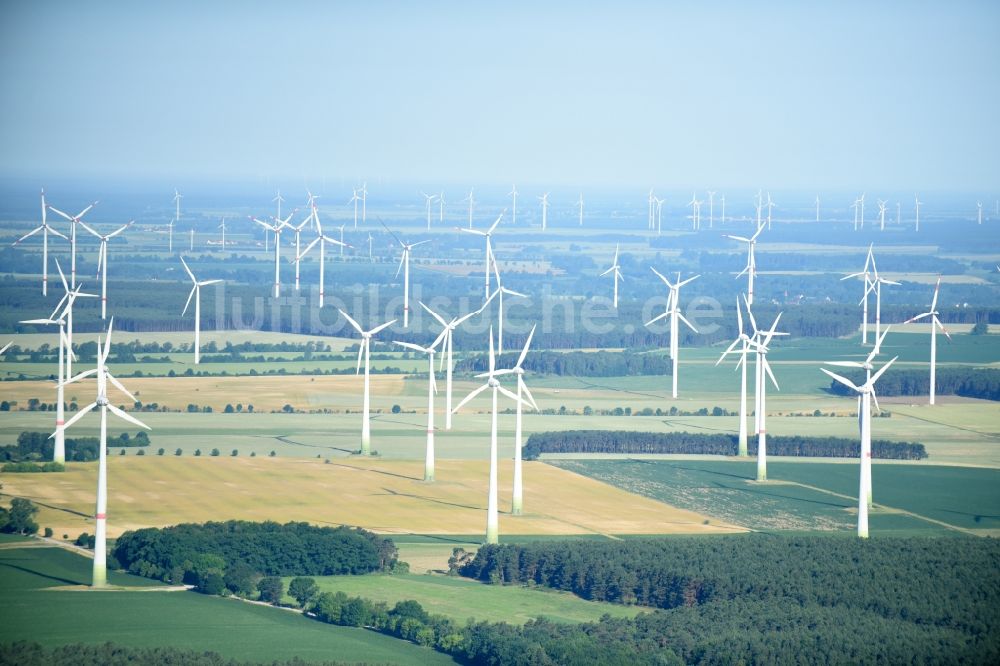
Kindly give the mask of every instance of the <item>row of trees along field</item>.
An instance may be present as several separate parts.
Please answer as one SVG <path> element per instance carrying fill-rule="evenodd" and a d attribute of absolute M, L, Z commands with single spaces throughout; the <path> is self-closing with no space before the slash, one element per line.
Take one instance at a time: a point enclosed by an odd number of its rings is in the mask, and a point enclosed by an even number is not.
<path fill-rule="evenodd" d="M 724 433 L 650 432 L 600 430 L 569 430 L 565 431 L 537 432 L 530 435 L 523 449 L 524 459 L 533 460 L 546 453 L 679 454 L 714 455 L 736 456 L 738 452 L 738 437 Z M 767 453 L 774 456 L 836 457 L 859 457 L 861 443 L 855 438 L 772 435 L 767 438 Z M 928 455 L 922 443 L 900 442 L 875 439 L 872 443 L 872 457 L 883 459 L 916 460 L 925 459 Z M 752 436 L 748 440 L 749 454 L 757 455 L 757 438 Z"/>
<path fill-rule="evenodd" d="M 1000 369 L 960 367 L 938 367 L 936 371 L 936 394 L 941 395 L 953 395 L 990 400 L 1000 400 Z M 928 396 L 930 385 L 930 378 L 927 369 L 894 369 L 881 377 L 878 384 L 878 396 Z M 830 387 L 831 392 L 840 395 L 856 395 L 850 388 L 836 381 L 832 381 Z M 865 380 L 864 372 L 852 371 L 843 375 L 860 386 Z"/>
<path fill-rule="evenodd" d="M 260 662 L 228 659 L 214 652 L 198 651 L 173 647 L 138 647 L 115 644 L 110 642 L 94 645 L 76 643 L 62 646 L 46 647 L 30 641 L 17 641 L 12 643 L 0 643 L 0 664 L 16 664 L 20 666 L 97 666 L 164 665 L 168 664 L 188 666 L 259 666 Z M 305 662 L 297 658 L 286 661 L 274 661 L 269 666 L 305 666 Z M 310 666 L 346 666 L 346 662 L 310 662 Z"/>
<path fill-rule="evenodd" d="M 666 357 L 660 354 L 641 354 L 604 351 L 588 352 L 575 351 L 560 352 L 536 351 L 527 356 L 523 364 L 525 370 L 540 374 L 594 377 L 605 377 L 639 375 L 671 375 L 671 367 Z M 488 369 L 488 355 L 478 355 L 461 359 L 455 366 L 457 372 L 482 372 Z"/>
<path fill-rule="evenodd" d="M 522 630 L 485 628 L 484 652 L 496 652 L 498 642 L 528 646 L 593 641 L 615 649 L 611 653 L 643 662 L 662 645 L 688 663 L 792 663 L 804 658 L 811 663 L 998 663 L 1000 652 L 1000 540 L 986 538 L 875 538 L 867 540 L 754 534 L 737 536 L 626 540 L 613 542 L 555 541 L 481 547 L 474 558 L 459 568 L 462 575 L 493 584 L 529 584 L 569 591 L 588 599 L 645 605 L 667 610 L 631 619 L 602 619 L 600 623 L 572 628 L 535 624 Z"/>
<path fill-rule="evenodd" d="M 19 434 L 15 444 L 0 447 L 0 462 L 44 461 L 53 459 L 54 439 L 50 437 L 50 433 L 29 431 L 24 431 Z M 97 460 L 99 453 L 99 439 L 95 437 L 66 437 L 65 442 L 67 460 L 82 462 Z M 133 435 L 124 432 L 117 436 L 108 436 L 107 448 L 146 447 L 150 445 L 150 439 L 146 432 L 140 431 Z"/>
<path fill-rule="evenodd" d="M 360 528 L 338 527 L 316 527 L 303 522 L 276 523 L 272 522 L 225 521 L 200 524 L 184 524 L 163 528 L 148 528 L 125 532 L 117 540 L 112 554 L 118 565 L 131 573 L 176 583 L 182 580 L 199 585 L 210 576 L 224 577 L 238 571 L 241 577 L 359 574 L 390 570 L 396 564 L 397 550 L 392 541 Z"/>

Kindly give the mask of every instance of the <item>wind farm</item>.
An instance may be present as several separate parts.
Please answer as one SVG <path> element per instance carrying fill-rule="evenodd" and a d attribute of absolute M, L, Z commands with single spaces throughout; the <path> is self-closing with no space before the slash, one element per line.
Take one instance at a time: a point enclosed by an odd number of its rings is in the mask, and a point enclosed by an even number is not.
<path fill-rule="evenodd" d="M 216 8 L 147 7 L 136 15 L 43 6 L 8 11 L 10 74 L 0 220 L 0 602 L 11 611 L 0 629 L 1 663 L 394 663 L 992 663 L 1000 643 L 1000 431 L 1000 209 L 996 166 L 986 158 L 999 130 L 988 114 L 997 74 L 962 45 L 994 53 L 992 6 L 871 8 L 873 24 L 907 29 L 856 44 L 857 62 L 843 55 L 844 7 L 812 7 L 778 25 L 742 6 L 713 19 L 720 34 L 711 58 L 673 69 L 697 47 L 709 10 L 695 7 L 539 7 L 532 26 L 494 7 L 303 8 L 288 8 L 248 7 L 237 31 Z M 809 103 L 845 81 L 883 86 L 878 104 L 831 109 Z M 73 113 L 31 104 L 41 89 L 79 91 L 102 90 Z M 908 106 L 918 61 L 949 73 Z M 972 80 L 985 100 L 961 109 L 941 101 Z M 160 79 L 138 107 L 119 91 L 153 73 Z M 184 49 L 153 48 L 179 23 L 189 26 Z M 789 92 L 803 68 L 813 73 L 806 94 Z M 43 52 L 19 35 L 48 34 Z M 94 40 L 69 48 L 82 25 Z M 277 103 L 260 82 L 282 82 Z M 746 40 L 772 30 L 772 47 Z M 796 48 L 797 64 L 770 49 Z M 514 40 L 503 56 L 485 47 Z M 320 26 L 345 25 L 334 40 Z"/>

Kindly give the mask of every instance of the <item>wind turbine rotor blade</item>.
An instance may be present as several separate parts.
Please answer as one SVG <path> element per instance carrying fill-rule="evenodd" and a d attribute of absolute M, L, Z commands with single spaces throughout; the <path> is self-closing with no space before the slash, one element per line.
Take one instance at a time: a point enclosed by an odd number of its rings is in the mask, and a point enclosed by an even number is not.
<path fill-rule="evenodd" d="M 872 375 L 871 379 L 867 382 L 869 386 L 873 386 L 877 381 L 889 368 L 898 358 L 898 355 L 884 365 L 876 372 Z"/>
<path fill-rule="evenodd" d="M 74 221 L 74 218 L 62 211 L 50 205 L 47 205 L 47 208 L 52 211 L 69 221 L 72 222 Z"/>
<path fill-rule="evenodd" d="M 940 285 L 940 277 L 938 277 L 932 301 L 931 309 L 930 307 L 931 312 L 936 312 L 936 305 L 938 298 L 939 291 Z"/>
<path fill-rule="evenodd" d="M 190 269 L 182 256 L 180 259 L 185 270 L 193 282 L 198 282 Z"/>
<path fill-rule="evenodd" d="M 510 399 L 525 406 L 530 406 L 526 401 L 520 398 L 514 393 L 508 389 L 502 386 L 498 386 L 499 392 Z"/>
<path fill-rule="evenodd" d="M 91 227 L 81 220 L 77 222 L 88 232 L 92 235 L 98 238 L 102 238 L 101 234 L 100 234 Z"/>
<path fill-rule="evenodd" d="M 950 341 L 951 339 L 950 334 L 941 321 L 934 315 L 932 325 L 936 325 L 946 336 Z"/>
<path fill-rule="evenodd" d="M 452 413 L 457 413 L 462 407 L 473 399 L 488 388 L 489 388 L 489 384 L 484 384 L 479 387 L 470 393 L 454 408 L 453 407 Z"/>
<path fill-rule="evenodd" d="M 368 342 L 368 338 L 362 338 L 359 348 L 357 360 L 356 371 L 356 375 L 360 373 L 361 362 L 365 347 Z"/>
<path fill-rule="evenodd" d="M 447 328 L 448 324 L 442 317 L 432 310 L 424 303 L 422 301 L 418 301 L 421 307 L 427 312 L 442 326 Z"/>
<path fill-rule="evenodd" d="M 22 241 L 38 233 L 46 227 L 44 225 L 36 228 L 29 232 L 12 243 L 12 246 L 16 245 Z M 54 232 L 54 229 L 50 229 L 50 231 Z"/>
<path fill-rule="evenodd" d="M 393 319 L 376 327 L 369 332 L 369 337 L 373 336 L 382 330 L 394 324 L 398 320 Z"/>
<path fill-rule="evenodd" d="M 224 282 L 224 280 L 220 279 L 213 279 L 211 280 L 203 281 L 197 284 L 200 287 L 206 286 L 210 285 Z"/>
<path fill-rule="evenodd" d="M 96 407 L 98 403 L 94 402 L 81 409 L 60 427 L 64 431 L 77 422 L 85 415 Z"/>
<path fill-rule="evenodd" d="M 182 311 L 182 317 L 185 315 L 191 301 L 199 287 L 196 283 L 190 291 L 189 296 Z"/>
<path fill-rule="evenodd" d="M 398 277 L 404 266 L 407 260 L 408 250 L 404 249 L 399 265 L 393 279 L 398 278 Z"/>
<path fill-rule="evenodd" d="M 677 314 L 678 318 L 682 321 L 694 332 L 698 333 L 696 327 L 692 324 L 678 311 Z"/>
<path fill-rule="evenodd" d="M 661 314 L 646 322 L 645 325 L 647 327 L 656 322 L 668 316 L 670 313 L 669 311 Z"/>
<path fill-rule="evenodd" d="M 497 227 L 500 223 L 506 211 L 506 207 L 492 225 L 488 228 L 487 234 L 491 234 Z"/>
<path fill-rule="evenodd" d="M 109 403 L 107 406 L 110 411 L 120 418 L 145 429 L 152 430 L 149 426 L 126 412 Z"/>
<path fill-rule="evenodd" d="M 418 345 L 412 343 L 401 341 L 393 341 L 393 343 L 402 347 L 416 351 L 426 353 L 431 351 Z"/>
<path fill-rule="evenodd" d="M 520 368 L 524 361 L 529 350 L 537 325 L 533 325 L 520 354 L 514 367 Z"/>
<path fill-rule="evenodd" d="M 866 366 L 866 364 L 854 361 L 827 361 L 826 365 L 841 367 L 864 369 Z"/>
<path fill-rule="evenodd" d="M 133 402 L 137 402 L 136 397 L 127 389 L 113 376 L 109 373 L 106 375 L 113 385 L 129 397 Z"/>
<path fill-rule="evenodd" d="M 842 376 L 832 372 L 824 368 L 820 368 L 820 370 L 835 380 L 851 388 L 857 392 L 862 392 L 862 389 L 855 384 L 850 380 Z"/>
<path fill-rule="evenodd" d="M 671 286 L 669 281 L 658 271 L 654 268 L 650 266 L 650 270 L 656 274 L 667 286 Z"/>
<path fill-rule="evenodd" d="M 933 312 L 927 312 L 915 316 L 902 323 L 908 324 L 919 320 L 929 316 L 933 316 Z"/>
<path fill-rule="evenodd" d="M 317 237 L 311 241 L 301 253 L 297 257 L 298 262 L 320 241 L 321 237 Z"/>
<path fill-rule="evenodd" d="M 524 382 L 520 375 L 518 380 L 521 390 L 528 399 L 531 404 L 532 408 L 536 411 L 540 411 L 535 400 L 528 387 Z"/>
<path fill-rule="evenodd" d="M 363 334 L 364 332 L 360 325 L 342 309 L 338 308 L 338 312 L 344 317 L 359 334 Z"/>

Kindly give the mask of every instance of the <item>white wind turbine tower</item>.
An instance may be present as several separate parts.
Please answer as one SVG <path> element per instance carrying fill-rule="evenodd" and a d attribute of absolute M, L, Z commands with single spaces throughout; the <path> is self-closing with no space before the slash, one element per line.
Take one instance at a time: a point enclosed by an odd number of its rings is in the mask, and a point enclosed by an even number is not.
<path fill-rule="evenodd" d="M 446 366 L 446 409 L 445 414 L 446 420 L 445 429 L 450 430 L 452 426 L 452 381 L 454 365 L 453 350 L 453 335 L 456 328 L 470 318 L 482 312 L 486 305 L 484 304 L 480 309 L 459 317 L 453 318 L 447 321 L 421 301 L 420 305 L 444 328 L 442 332 L 445 336 L 441 359 L 441 364 Z"/>
<path fill-rule="evenodd" d="M 474 188 L 470 188 L 469 195 L 461 201 L 468 201 L 469 206 L 468 209 L 468 224 L 470 229 L 472 228 L 473 212 L 475 200 L 474 199 Z"/>
<path fill-rule="evenodd" d="M 18 239 L 11 246 L 15 246 L 22 241 L 36 234 L 41 231 L 43 240 L 43 285 L 42 292 L 43 296 L 47 296 L 48 269 L 47 257 L 48 253 L 48 234 L 51 233 L 66 240 L 70 240 L 66 236 L 47 223 L 47 209 L 44 190 L 41 190 L 41 202 L 42 222 L 40 226 L 34 229 Z"/>
<path fill-rule="evenodd" d="M 220 279 L 203 281 L 199 282 L 194 275 L 182 257 L 180 258 L 185 270 L 193 282 L 192 288 L 182 313 L 184 317 L 193 297 L 195 302 L 194 339 L 194 364 L 200 363 L 200 288 L 209 285 L 224 282 Z"/>
<path fill-rule="evenodd" d="M 305 253 L 301 252 L 301 233 L 306 226 L 314 220 L 316 208 L 314 203 L 311 203 L 311 209 L 310 214 L 297 225 L 286 224 L 286 226 L 294 233 L 295 251 L 295 274 L 294 289 L 297 293 L 300 289 L 300 268 L 301 258 Z"/>
<path fill-rule="evenodd" d="M 860 213 L 860 228 L 863 229 L 864 227 L 864 213 L 865 199 L 866 193 L 863 193 L 859 199 Z"/>
<path fill-rule="evenodd" d="M 736 275 L 736 280 L 745 273 L 748 277 L 747 300 L 748 306 L 752 306 L 754 294 L 754 282 L 757 272 L 755 254 L 755 248 L 758 238 L 765 228 L 760 224 L 755 232 L 750 238 L 733 235 L 725 235 L 729 238 L 741 242 L 747 243 L 748 252 L 747 263 L 744 269 Z"/>
<path fill-rule="evenodd" d="M 496 376 L 492 326 L 489 333 L 490 337 L 489 348 L 489 368 L 488 372 L 477 375 L 477 378 L 486 378 L 487 382 L 467 395 L 455 408 L 456 413 L 468 402 L 487 389 L 492 389 L 492 407 L 489 488 L 488 498 L 486 544 L 496 544 L 498 540 L 498 440 L 497 434 L 498 412 L 498 391 L 518 403 L 519 399 L 516 394 L 501 386 Z"/>
<path fill-rule="evenodd" d="M 439 212 L 439 224 L 443 224 L 444 202 L 444 195 L 443 190 L 438 194 Z"/>
<path fill-rule="evenodd" d="M 677 398 L 679 350 L 679 321 L 683 321 L 691 330 L 697 333 L 697 329 L 680 313 L 679 294 L 680 288 L 701 276 L 696 275 L 683 281 L 680 280 L 680 273 L 677 274 L 677 283 L 672 283 L 655 269 L 650 269 L 662 280 L 669 290 L 667 310 L 644 324 L 648 326 L 662 319 L 670 317 L 670 335 L 669 352 L 672 362 L 672 397 Z"/>
<path fill-rule="evenodd" d="M 358 203 L 360 200 L 357 189 L 353 190 L 352 198 L 349 200 L 348 205 L 353 203 L 354 207 L 354 229 L 357 230 L 358 214 Z"/>
<path fill-rule="evenodd" d="M 862 332 L 862 344 L 868 344 L 868 303 L 872 285 L 872 265 L 874 260 L 873 253 L 873 246 L 870 245 L 866 258 L 863 271 L 847 275 L 840 280 L 845 280 L 858 277 L 863 277 L 863 297 L 860 303 L 863 307 Z"/>
<path fill-rule="evenodd" d="M 179 204 L 183 196 L 179 194 L 178 190 L 175 187 L 175 194 L 173 200 L 175 204 L 175 218 L 168 224 L 168 251 L 172 253 L 172 238 L 173 228 L 175 224 L 179 224 L 180 214 Z"/>
<path fill-rule="evenodd" d="M 820 200 L 817 194 L 815 201 L 815 220 L 817 223 L 820 222 Z"/>
<path fill-rule="evenodd" d="M 435 478 L 435 462 L 434 439 L 435 434 L 434 413 L 434 397 L 437 392 L 434 367 L 434 356 L 437 346 L 446 335 L 443 331 L 434 342 L 426 348 L 409 342 L 393 341 L 398 345 L 416 351 L 427 354 L 429 362 L 428 369 L 428 397 L 426 439 L 425 459 L 424 482 L 433 482 Z"/>
<path fill-rule="evenodd" d="M 856 199 L 850 207 L 854 212 L 854 231 L 858 231 L 858 216 L 860 199 Z"/>
<path fill-rule="evenodd" d="M 897 212 L 896 221 L 898 227 L 901 223 L 901 206 L 900 202 L 897 202 Z"/>
<path fill-rule="evenodd" d="M 919 232 L 920 212 L 920 207 L 922 203 L 916 195 L 915 198 L 915 231 Z"/>
<path fill-rule="evenodd" d="M 49 210 L 56 213 L 70 222 L 71 268 L 71 273 L 70 286 L 76 287 L 76 228 L 82 217 L 99 202 L 95 201 L 89 205 L 76 215 L 71 216 L 52 206 L 48 205 Z"/>
<path fill-rule="evenodd" d="M 547 212 L 549 205 L 548 197 L 550 193 L 546 192 L 542 197 L 538 197 L 541 203 L 542 211 L 542 229 L 543 231 L 547 229 Z"/>
<path fill-rule="evenodd" d="M 714 199 L 715 191 L 707 191 L 709 199 L 710 213 L 710 220 L 709 229 L 713 228 L 714 222 Z"/>
<path fill-rule="evenodd" d="M 620 266 L 618 261 L 619 249 L 619 245 L 617 244 L 612 266 L 600 274 L 601 277 L 613 273 L 614 292 L 613 293 L 613 305 L 617 310 L 618 304 L 618 282 L 623 280 L 620 270 Z"/>
<path fill-rule="evenodd" d="M 696 193 L 693 192 L 691 201 L 686 205 L 691 206 L 692 210 L 692 230 L 698 230 L 698 207 L 699 203 L 696 198 Z"/>
<path fill-rule="evenodd" d="M 740 358 L 737 362 L 737 368 L 741 370 L 741 378 L 738 439 L 738 455 L 744 457 L 748 456 L 747 411 L 747 359 L 751 345 L 751 340 L 745 331 L 742 315 L 742 309 L 738 296 L 736 301 L 738 322 L 738 336 L 722 354 L 715 365 L 718 366 L 727 355 L 733 353 L 739 354 Z M 738 344 L 740 348 L 736 350 Z"/>
<path fill-rule="evenodd" d="M 865 438 L 864 425 L 861 420 L 865 406 L 862 402 L 862 396 L 859 395 L 858 413 L 859 419 L 859 425 L 862 435 L 860 450 L 862 485 L 864 495 L 867 499 L 866 506 L 870 509 L 873 505 L 871 465 L 872 454 L 870 432 Z M 843 367 L 862 369 L 866 372 L 866 383 L 872 382 L 873 359 L 878 355 L 881 344 L 888 333 L 890 327 L 887 327 L 880 337 L 875 347 L 869 354 L 863 362 L 851 361 L 835 361 L 827 362 L 828 365 Z M 878 410 L 877 398 L 874 404 Z M 872 390 L 872 398 L 875 398 L 874 390 Z"/>
<path fill-rule="evenodd" d="M 369 259 L 371 263 L 374 263 L 373 250 L 373 237 L 371 233 L 368 234 L 368 239 Z"/>
<path fill-rule="evenodd" d="M 936 394 L 936 332 L 938 328 L 950 339 L 950 335 L 941 322 L 938 316 L 937 305 L 940 283 L 940 276 L 936 284 L 931 306 L 929 311 L 911 318 L 903 323 L 911 323 L 927 317 L 931 318 L 931 341 L 930 366 L 929 404 L 934 405 Z"/>
<path fill-rule="evenodd" d="M 341 309 L 337 309 L 341 314 L 362 337 L 359 350 L 356 374 L 360 372 L 362 356 L 364 360 L 364 383 L 361 450 L 361 455 L 370 455 L 371 450 L 370 443 L 370 356 L 371 338 L 379 332 L 393 324 L 397 320 L 391 320 L 368 331 L 363 330 L 357 322 Z"/>
<path fill-rule="evenodd" d="M 403 241 L 382 222 L 383 225 L 386 229 L 400 245 L 403 250 L 399 266 L 395 275 L 397 278 L 402 270 L 404 278 L 403 296 L 404 302 L 404 311 L 403 324 L 404 328 L 408 328 L 409 316 L 409 262 L 412 248 L 430 242 L 430 239 L 413 243 L 408 243 Z"/>
<path fill-rule="evenodd" d="M 81 297 L 96 297 L 96 295 L 85 293 L 80 293 L 83 284 L 71 288 L 67 283 L 58 260 L 54 260 L 64 289 L 67 307 L 64 311 L 66 322 L 66 342 L 67 354 L 66 361 L 67 365 L 66 376 L 72 376 L 72 362 L 75 356 L 72 350 L 73 346 L 73 335 L 74 329 L 73 308 L 76 298 Z"/>
<path fill-rule="evenodd" d="M 983 206 L 981 202 L 977 200 L 978 216 L 978 224 L 981 225 L 983 220 Z"/>
<path fill-rule="evenodd" d="M 96 369 L 88 370 L 66 380 L 65 385 L 96 374 L 97 384 L 97 396 L 95 401 L 79 410 L 61 429 L 67 429 L 96 407 L 100 408 L 100 428 L 98 482 L 95 518 L 95 533 L 92 587 L 99 588 L 107 585 L 106 548 L 107 487 L 107 414 L 108 410 L 123 420 L 148 430 L 149 426 L 110 403 L 107 393 L 109 381 L 135 403 L 136 399 L 108 370 L 107 361 L 109 357 L 113 319 L 112 317 L 104 344 L 98 341 L 98 361 Z"/>
<path fill-rule="evenodd" d="M 512 185 L 512 190 L 507 195 L 512 197 L 512 224 L 516 226 L 516 209 L 517 197 L 518 193 L 516 189 L 516 185 Z"/>
<path fill-rule="evenodd" d="M 720 224 L 725 225 L 725 195 L 722 195 L 721 200 L 721 209 Z"/>
<path fill-rule="evenodd" d="M 318 215 L 318 209 L 314 206 L 312 210 L 311 218 L 319 235 L 311 241 L 301 253 L 297 254 L 297 265 L 306 254 L 318 243 L 320 244 L 320 264 L 319 287 L 319 295 L 318 304 L 320 308 L 324 307 L 325 293 L 325 245 L 329 243 L 340 246 L 341 256 L 343 253 L 343 248 L 347 245 L 342 241 L 343 235 L 344 225 L 340 225 L 341 237 L 341 241 L 327 237 L 324 233 Z"/>
<path fill-rule="evenodd" d="M 432 205 L 437 195 L 429 195 L 425 193 L 421 192 L 421 194 L 425 197 L 426 203 L 426 218 L 427 230 L 430 231 L 431 229 L 431 209 Z"/>
<path fill-rule="evenodd" d="M 491 265 L 495 263 L 495 256 L 494 256 L 491 242 L 492 234 L 496 229 L 502 220 L 505 211 L 503 211 L 489 228 L 485 232 L 471 228 L 467 229 L 461 228 L 460 231 L 485 237 L 485 263 L 484 267 L 485 281 L 485 288 L 484 299 L 490 298 L 490 273 Z"/>
<path fill-rule="evenodd" d="M 101 277 L 101 320 L 106 319 L 107 287 L 107 267 L 108 261 L 107 248 L 107 244 L 110 239 L 122 233 L 134 223 L 134 219 L 109 234 L 103 235 L 99 233 L 84 222 L 80 221 L 80 225 L 88 232 L 99 239 L 100 243 L 99 247 L 98 264 L 97 268 L 99 277 Z"/>
<path fill-rule="evenodd" d="M 583 227 L 584 205 L 584 201 L 582 191 L 579 196 L 579 199 L 577 203 L 578 207 L 579 219 L 579 226 Z"/>
<path fill-rule="evenodd" d="M 250 216 L 250 219 L 275 234 L 274 246 L 275 266 L 274 298 L 280 297 L 280 240 L 282 231 L 286 227 L 290 227 L 289 221 L 298 209 L 294 209 L 285 219 L 273 218 L 274 222 L 272 225 L 257 218 Z"/>
<path fill-rule="evenodd" d="M 59 328 L 58 370 L 55 425 L 56 425 L 53 455 L 53 462 L 65 463 L 65 440 L 63 428 L 64 422 L 64 383 L 70 374 L 65 370 L 67 358 L 73 354 L 67 333 L 67 323 L 71 315 L 74 302 L 77 297 L 93 297 L 94 295 L 81 293 L 82 285 L 78 286 L 72 292 L 59 272 L 66 292 L 48 319 L 27 320 L 19 322 L 25 324 L 37 324 L 46 325 L 57 324 Z M 9 342 L 3 351 L 10 346 Z"/>
<path fill-rule="evenodd" d="M 868 538 L 868 517 L 869 505 L 868 496 L 871 491 L 870 462 L 871 450 L 871 406 L 873 398 L 877 409 L 877 401 L 875 397 L 874 384 L 897 358 L 893 358 L 873 375 L 868 370 L 870 377 L 863 385 L 859 387 L 848 379 L 822 368 L 821 370 L 835 380 L 859 393 L 861 433 L 861 443 L 862 455 L 858 503 L 858 536 L 862 538 Z M 866 478 L 866 467 L 869 473 Z"/>
<path fill-rule="evenodd" d="M 757 481 L 766 481 L 767 477 L 766 466 L 766 392 L 767 380 L 769 377 L 776 390 L 780 390 L 766 357 L 768 352 L 771 339 L 776 335 L 787 335 L 787 333 L 777 332 L 776 328 L 782 313 L 778 314 L 769 330 L 761 330 L 757 328 L 752 312 L 748 305 L 748 314 L 754 333 L 752 337 L 752 345 L 756 354 L 755 381 L 755 420 L 757 436 Z"/>
<path fill-rule="evenodd" d="M 512 505 L 512 515 L 523 515 L 522 438 L 522 406 L 528 404 L 537 412 L 538 406 L 523 379 L 524 371 L 523 364 L 529 349 L 536 327 L 533 326 L 527 338 L 517 362 L 512 368 L 496 371 L 494 376 L 500 376 L 506 374 L 515 374 L 517 379 L 515 430 L 515 449 L 513 480 Z"/>
<path fill-rule="evenodd" d="M 657 236 L 661 235 L 662 231 L 662 207 L 666 200 L 654 197 L 655 209 L 656 222 Z"/>
<path fill-rule="evenodd" d="M 767 194 L 767 227 L 769 231 L 771 229 L 772 219 L 772 212 L 775 205 L 773 201 L 769 192 Z"/>
<path fill-rule="evenodd" d="M 221 246 L 224 251 L 226 244 L 225 237 L 225 217 L 222 217 L 221 223 L 218 228 L 221 229 Z"/>
<path fill-rule="evenodd" d="M 648 196 L 648 223 L 647 228 L 651 231 L 654 227 L 654 202 L 656 198 L 654 194 L 653 188 L 650 188 Z"/>
<path fill-rule="evenodd" d="M 362 223 L 366 224 L 366 212 L 367 188 L 367 184 L 366 182 L 362 184 L 361 193 L 362 215 Z"/>
<path fill-rule="evenodd" d="M 281 216 L 281 204 L 286 200 L 282 196 L 279 188 L 276 195 L 271 201 L 276 202 L 277 206 L 277 217 L 280 218 Z"/>
<path fill-rule="evenodd" d="M 759 229 L 762 227 L 762 209 L 763 205 L 762 190 L 759 190 L 755 198 L 756 220 L 756 228 Z"/>
<path fill-rule="evenodd" d="M 880 231 L 884 231 L 885 225 L 886 201 L 879 199 L 878 198 L 877 203 L 879 208 L 880 222 Z"/>
<path fill-rule="evenodd" d="M 487 300 L 484 307 L 490 303 L 494 297 L 498 297 L 498 320 L 497 353 L 502 354 L 503 348 L 504 295 L 526 298 L 529 297 L 525 294 L 508 289 L 502 285 L 497 263 L 493 261 L 493 268 L 496 280 L 496 289 Z"/>

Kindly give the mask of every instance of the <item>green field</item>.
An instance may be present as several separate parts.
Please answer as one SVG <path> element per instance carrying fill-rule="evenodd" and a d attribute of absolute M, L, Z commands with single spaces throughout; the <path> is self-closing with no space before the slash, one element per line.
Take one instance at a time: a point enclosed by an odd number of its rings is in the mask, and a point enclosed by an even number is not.
<path fill-rule="evenodd" d="M 111 642 L 134 647 L 174 646 L 199 651 L 214 651 L 233 659 L 269 661 L 297 657 L 307 661 L 333 660 L 403 664 L 440 664 L 453 663 L 448 657 L 410 643 L 361 629 L 331 626 L 308 619 L 297 613 L 189 592 L 119 591 L 95 592 L 59 587 L 82 584 L 90 578 L 90 560 L 58 548 L 0 549 L 0 602 L 4 609 L 0 632 L 0 643 L 27 639 L 46 645 Z M 150 580 L 112 574 L 111 583 L 153 585 Z"/>
<path fill-rule="evenodd" d="M 632 617 L 640 610 L 616 604 L 588 601 L 569 593 L 539 588 L 535 589 L 518 586 L 493 586 L 466 579 L 441 575 L 408 575 L 329 576 L 316 578 L 321 591 L 341 591 L 350 596 L 360 596 L 387 603 L 391 609 L 396 602 L 409 599 L 417 600 L 428 612 L 444 615 L 461 624 L 471 619 L 522 624 L 530 619 L 542 616 L 554 621 L 568 623 L 595 621 L 606 613 L 616 617 Z"/>
<path fill-rule="evenodd" d="M 854 530 L 858 477 L 858 465 L 846 463 L 768 462 L 768 483 L 755 483 L 755 461 L 653 460 L 552 460 L 553 464 L 677 506 L 706 514 L 756 530 Z M 986 535 L 1000 529 L 1000 471 L 989 469 L 900 464 L 874 464 L 873 485 L 876 508 L 870 518 L 871 532 L 946 533 L 972 530 Z"/>

